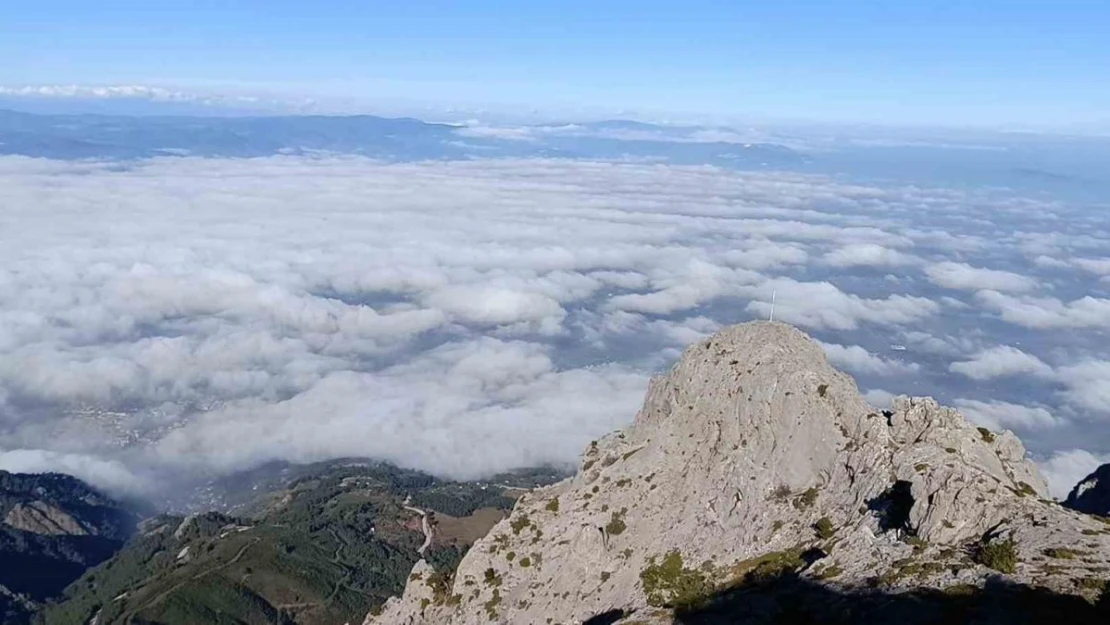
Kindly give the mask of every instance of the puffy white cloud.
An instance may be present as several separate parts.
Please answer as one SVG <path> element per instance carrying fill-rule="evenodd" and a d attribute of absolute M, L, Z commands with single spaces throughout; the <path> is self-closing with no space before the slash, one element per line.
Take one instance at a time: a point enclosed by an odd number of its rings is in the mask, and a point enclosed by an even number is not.
<path fill-rule="evenodd" d="M 820 342 L 831 364 L 850 372 L 883 375 L 891 375 L 911 373 L 920 370 L 920 365 L 913 363 L 908 363 L 897 360 L 886 359 L 875 355 L 859 346 L 847 346 L 831 343 Z"/>
<path fill-rule="evenodd" d="M 842 246 L 829 252 L 823 257 L 823 261 L 830 266 L 841 267 L 858 267 L 862 266 L 891 267 L 911 264 L 917 262 L 916 257 L 881 245 L 869 243 L 860 243 Z"/>
<path fill-rule="evenodd" d="M 1102 418 L 1110 418 L 1110 368 L 1110 361 L 1102 360 L 1089 360 L 1072 365 L 1060 367 L 1057 371 L 1057 378 L 1068 387 L 1060 395 L 1070 404 L 1089 411 Z"/>
<path fill-rule="evenodd" d="M 424 298 L 426 304 L 466 323 L 485 325 L 502 325 L 520 322 L 542 322 L 549 319 L 556 327 L 566 314 L 558 301 L 546 295 L 490 286 L 451 285 L 433 291 Z"/>
<path fill-rule="evenodd" d="M 1002 320 L 1028 328 L 1045 329 L 1074 328 L 1110 328 L 1110 299 L 1087 296 L 1068 302 L 1052 297 L 1011 296 L 991 290 L 985 290 L 976 294 L 976 299 L 983 308 L 997 312 Z"/>
<path fill-rule="evenodd" d="M 1011 272 L 976 267 L 963 263 L 946 261 L 927 266 L 925 272 L 930 281 L 939 286 L 959 290 L 977 291 L 986 289 L 1005 292 L 1024 292 L 1036 289 L 1037 283 L 1032 278 Z"/>
<path fill-rule="evenodd" d="M 887 409 L 891 408 L 895 394 L 882 389 L 870 389 L 863 393 L 864 397 L 869 404 L 881 409 Z"/>
<path fill-rule="evenodd" d="M 972 356 L 969 360 L 951 363 L 948 370 L 960 374 L 975 380 L 985 380 L 1004 376 L 1019 375 L 1030 375 L 1044 377 L 1052 377 L 1053 372 L 1052 368 L 1037 357 L 1011 346 L 997 346 L 981 351 Z"/>
<path fill-rule="evenodd" d="M 1096 455 L 1080 448 L 1056 452 L 1050 457 L 1038 463 L 1040 469 L 1044 475 L 1048 479 L 1052 496 L 1061 499 L 1065 498 L 1076 485 L 1102 464 L 1110 462 L 1110 454 Z"/>
<path fill-rule="evenodd" d="M 939 305 L 927 298 L 895 294 L 885 298 L 869 299 L 846 293 L 829 282 L 801 282 L 788 278 L 777 278 L 763 282 L 759 286 L 745 289 L 749 296 L 760 298 L 747 304 L 747 310 L 761 317 L 770 317 L 772 295 L 775 299 L 775 319 L 813 329 L 851 330 L 863 323 L 883 325 L 897 325 L 910 324 L 928 317 L 939 310 Z"/>
<path fill-rule="evenodd" d="M 984 401 L 968 399 L 957 399 L 955 403 L 962 414 L 977 424 L 996 430 L 1019 428 L 1026 429 L 1046 428 L 1058 425 L 1062 422 L 1055 418 L 1049 411 L 1042 407 L 1033 407 L 1001 401 Z"/>
<path fill-rule="evenodd" d="M 1110 258 L 1077 258 L 1070 261 L 1076 266 L 1086 271 L 1097 275 L 1104 276 L 1110 275 Z"/>

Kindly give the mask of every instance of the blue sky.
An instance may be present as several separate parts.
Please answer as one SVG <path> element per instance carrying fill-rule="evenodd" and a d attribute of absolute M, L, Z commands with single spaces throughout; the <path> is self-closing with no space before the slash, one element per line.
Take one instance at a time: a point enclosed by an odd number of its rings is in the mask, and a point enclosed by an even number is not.
<path fill-rule="evenodd" d="M 328 97 L 403 98 L 426 102 L 532 106 L 548 110 L 587 105 L 619 109 L 686 112 L 792 119 L 910 124 L 1110 128 L 1110 3 L 1094 0 L 985 0 L 903 3 L 869 0 L 769 2 L 690 0 L 684 2 L 579 0 L 516 2 L 488 0 L 368 2 L 266 0 L 58 1 L 4 2 L 0 31 L 0 85 L 85 84 L 138 84 Z"/>

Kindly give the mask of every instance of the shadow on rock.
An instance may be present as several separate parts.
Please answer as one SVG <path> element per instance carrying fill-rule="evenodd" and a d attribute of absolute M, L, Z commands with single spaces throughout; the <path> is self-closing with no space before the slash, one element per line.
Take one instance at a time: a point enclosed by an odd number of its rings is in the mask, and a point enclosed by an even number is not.
<path fill-rule="evenodd" d="M 897 593 L 874 589 L 843 590 L 827 586 L 790 574 L 768 580 L 755 582 L 718 594 L 697 606 L 676 611 L 676 622 L 685 625 L 749 624 L 754 625 L 950 625 L 1110 625 L 1110 592 L 1104 591 L 1100 600 L 1094 604 L 1080 597 L 998 581 L 989 583 L 983 588 L 960 586 L 945 591 L 926 589 Z"/>

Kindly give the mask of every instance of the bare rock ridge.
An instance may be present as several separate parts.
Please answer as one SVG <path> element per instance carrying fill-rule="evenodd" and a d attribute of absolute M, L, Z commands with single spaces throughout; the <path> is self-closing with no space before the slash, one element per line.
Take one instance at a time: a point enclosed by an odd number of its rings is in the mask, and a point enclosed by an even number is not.
<path fill-rule="evenodd" d="M 1064 503 L 1065 506 L 1081 512 L 1106 516 L 1110 516 L 1110 464 L 1104 464 L 1078 483 L 1069 494 Z"/>
<path fill-rule="evenodd" d="M 1047 485 L 1015 435 L 976 428 L 956 412 L 926 398 L 897 398 L 891 411 L 878 411 L 863 400 L 852 378 L 830 367 L 820 346 L 797 329 L 780 323 L 756 322 L 730 327 L 688 348 L 670 372 L 653 380 L 633 424 L 587 446 L 577 475 L 522 497 L 512 513 L 472 547 L 453 574 L 417 563 L 403 596 L 391 599 L 367 624 L 590 623 L 671 623 L 677 614 L 715 594 L 785 573 L 832 589 L 880 588 L 891 594 L 920 588 L 965 589 L 1000 580 L 1043 587 L 1093 606 L 1110 575 L 1110 524 L 1047 501 Z"/>

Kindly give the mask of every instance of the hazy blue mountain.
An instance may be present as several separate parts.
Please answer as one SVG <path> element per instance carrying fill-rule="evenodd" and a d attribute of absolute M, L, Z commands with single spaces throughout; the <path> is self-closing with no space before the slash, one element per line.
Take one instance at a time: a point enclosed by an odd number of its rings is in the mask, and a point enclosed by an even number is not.
<path fill-rule="evenodd" d="M 160 156 L 255 157 L 287 153 L 335 153 L 359 155 L 390 161 L 508 157 L 547 157 L 604 159 L 655 158 L 678 164 L 713 164 L 744 167 L 787 166 L 804 162 L 806 157 L 792 149 L 774 144 L 689 140 L 698 127 L 667 127 L 628 121 L 605 121 L 576 126 L 575 132 L 551 132 L 551 127 L 534 127 L 534 140 L 524 141 L 469 133 L 463 126 L 429 123 L 410 118 L 386 118 L 367 115 L 347 116 L 145 116 L 74 114 L 41 115 L 0 109 L 0 153 L 58 159 L 134 159 Z"/>

